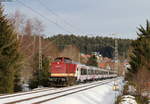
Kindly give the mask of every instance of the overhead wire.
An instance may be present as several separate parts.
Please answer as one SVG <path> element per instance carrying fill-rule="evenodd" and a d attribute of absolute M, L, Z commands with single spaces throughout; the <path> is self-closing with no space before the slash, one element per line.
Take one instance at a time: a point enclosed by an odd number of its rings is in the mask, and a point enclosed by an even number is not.
<path fill-rule="evenodd" d="M 72 23 L 70 23 L 66 20 L 63 18 L 58 14 L 51 9 L 46 5 L 47 3 L 46 4 L 44 3 L 40 0 L 38 0 L 40 4 L 41 5 L 51 14 L 55 16 L 65 23 L 67 25 L 76 31 L 80 31 L 81 30 L 77 28 L 72 25 L 70 24 Z M 50 43 L 44 48 L 42 49 L 44 50 L 48 48 L 48 46 L 52 44 L 52 42 Z M 53 39 L 53 42 L 57 40 L 56 38 L 54 41 Z"/>
<path fill-rule="evenodd" d="M 70 33 L 74 33 L 66 29 L 59 24 L 46 17 L 46 16 L 37 11 L 31 7 L 27 5 L 21 1 L 17 0 L 16 2 L 20 3 L 20 4 L 29 9 L 33 12 L 37 14 L 41 17 L 45 19 L 49 22 L 55 25 L 59 28 L 66 32 Z"/>
<path fill-rule="evenodd" d="M 76 31 L 82 31 L 80 29 L 74 26 L 68 21 L 60 16 L 59 14 L 55 12 L 51 9 L 44 3 L 40 0 L 38 0 L 40 4 L 41 5 L 50 13 L 55 16 L 61 20 L 67 25 L 72 28 Z"/>

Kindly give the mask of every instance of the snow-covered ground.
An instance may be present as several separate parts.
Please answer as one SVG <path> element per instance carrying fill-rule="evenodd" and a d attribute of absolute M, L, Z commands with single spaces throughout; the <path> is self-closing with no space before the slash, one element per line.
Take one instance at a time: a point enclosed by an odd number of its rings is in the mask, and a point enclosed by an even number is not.
<path fill-rule="evenodd" d="M 90 83 L 89 83 L 78 85 L 62 88 L 54 89 L 56 88 L 49 88 L 39 89 L 32 91 L 19 93 L 15 94 L 0 96 L 0 104 L 9 103 L 22 104 L 29 104 L 41 102 L 41 101 L 45 103 L 42 104 L 114 104 L 116 96 L 122 91 L 113 91 L 114 80 L 108 78 L 107 80 L 103 80 Z M 117 80 L 115 83 L 116 86 L 119 85 L 120 89 L 121 90 L 123 85 L 121 77 L 117 79 L 114 79 Z M 64 95 L 67 94 L 66 96 L 61 96 Z M 57 97 L 58 98 L 54 99 L 53 98 Z M 48 99 L 53 99 L 51 101 Z M 117 82 L 118 84 L 116 84 Z M 117 86 L 116 88 L 118 88 Z M 87 88 L 89 89 L 86 89 Z M 76 92 L 78 93 L 75 93 Z M 59 96 L 61 97 L 58 97 Z M 17 100 L 17 103 L 16 102 Z"/>
<path fill-rule="evenodd" d="M 48 101 L 41 104 L 114 104 L 115 100 L 116 97 L 118 97 L 116 96 L 120 94 L 123 84 L 121 78 L 119 81 L 118 79 L 119 87 L 120 87 L 120 91 L 113 91 L 113 88 L 114 82 L 113 82 L 99 86 L 100 87 L 93 88 L 86 91 L 82 91 L 74 94 L 72 95 L 70 95 L 63 97 L 50 101 Z"/>

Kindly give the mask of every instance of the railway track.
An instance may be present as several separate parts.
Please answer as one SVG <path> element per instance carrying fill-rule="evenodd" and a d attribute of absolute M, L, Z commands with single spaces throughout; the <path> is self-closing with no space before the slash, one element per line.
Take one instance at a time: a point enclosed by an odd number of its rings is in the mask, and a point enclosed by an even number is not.
<path fill-rule="evenodd" d="M 56 88 L 47 88 L 43 89 L 40 89 L 26 92 L 21 92 L 13 94 L 9 94 L 3 95 L 0 96 L 0 100 L 6 98 L 14 97 L 19 96 L 30 94 L 37 93 L 41 92 L 46 91 L 54 90 Z"/>
<path fill-rule="evenodd" d="M 41 88 L 41 90 L 37 92 L 38 91 L 34 92 L 29 92 L 16 95 L 12 95 L 5 97 L 7 96 L 0 96 L 0 103 L 3 104 L 38 104 L 53 100 L 58 98 L 66 96 L 72 94 L 82 91 L 83 91 L 99 86 L 113 81 L 115 79 L 109 79 L 107 80 L 94 82 L 92 83 L 88 83 L 86 84 L 73 86 L 65 88 L 59 88 L 55 90 L 55 89 L 52 90 L 48 89 L 42 90 Z M 115 80 L 117 80 L 116 78 Z"/>
<path fill-rule="evenodd" d="M 17 96 L 27 95 L 28 94 L 40 93 L 40 92 L 51 91 L 51 90 L 55 90 L 56 88 L 44 88 L 44 89 L 37 89 L 38 90 L 28 91 L 28 92 L 20 92 L 20 93 L 15 93 L 15 94 L 5 94 L 5 95 L 0 95 L 0 99 L 4 99 L 5 98 L 17 97 Z M 63 89 L 63 88 L 59 88 L 59 89 Z M 76 86 L 76 85 L 75 85 Z M 65 88 L 65 87 L 64 88 Z"/>

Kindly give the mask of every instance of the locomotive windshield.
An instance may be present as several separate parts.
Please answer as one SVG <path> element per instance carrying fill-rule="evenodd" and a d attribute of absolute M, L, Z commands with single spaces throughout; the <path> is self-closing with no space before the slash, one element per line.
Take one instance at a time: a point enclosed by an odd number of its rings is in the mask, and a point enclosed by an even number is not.
<path fill-rule="evenodd" d="M 53 61 L 58 62 L 62 62 L 63 61 L 67 63 L 72 63 L 72 60 L 69 58 L 64 57 L 60 57 L 58 58 L 57 58 Z"/>
<path fill-rule="evenodd" d="M 69 63 L 73 62 L 72 61 L 72 60 L 68 58 L 64 58 L 64 62 Z"/>
<path fill-rule="evenodd" d="M 53 61 L 57 62 L 61 62 L 62 60 L 62 58 L 57 58 Z"/>

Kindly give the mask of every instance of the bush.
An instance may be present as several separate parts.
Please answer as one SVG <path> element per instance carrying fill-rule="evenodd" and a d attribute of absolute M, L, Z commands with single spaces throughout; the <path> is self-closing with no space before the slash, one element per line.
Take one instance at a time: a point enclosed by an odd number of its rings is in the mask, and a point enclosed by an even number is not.
<path fill-rule="evenodd" d="M 38 80 L 34 79 L 30 79 L 29 82 L 29 88 L 32 89 L 39 87 L 38 86 Z"/>
<path fill-rule="evenodd" d="M 139 95 L 140 96 L 136 96 L 136 98 L 135 98 L 138 104 L 149 104 L 148 101 L 149 100 L 148 97 L 144 97 Z"/>

